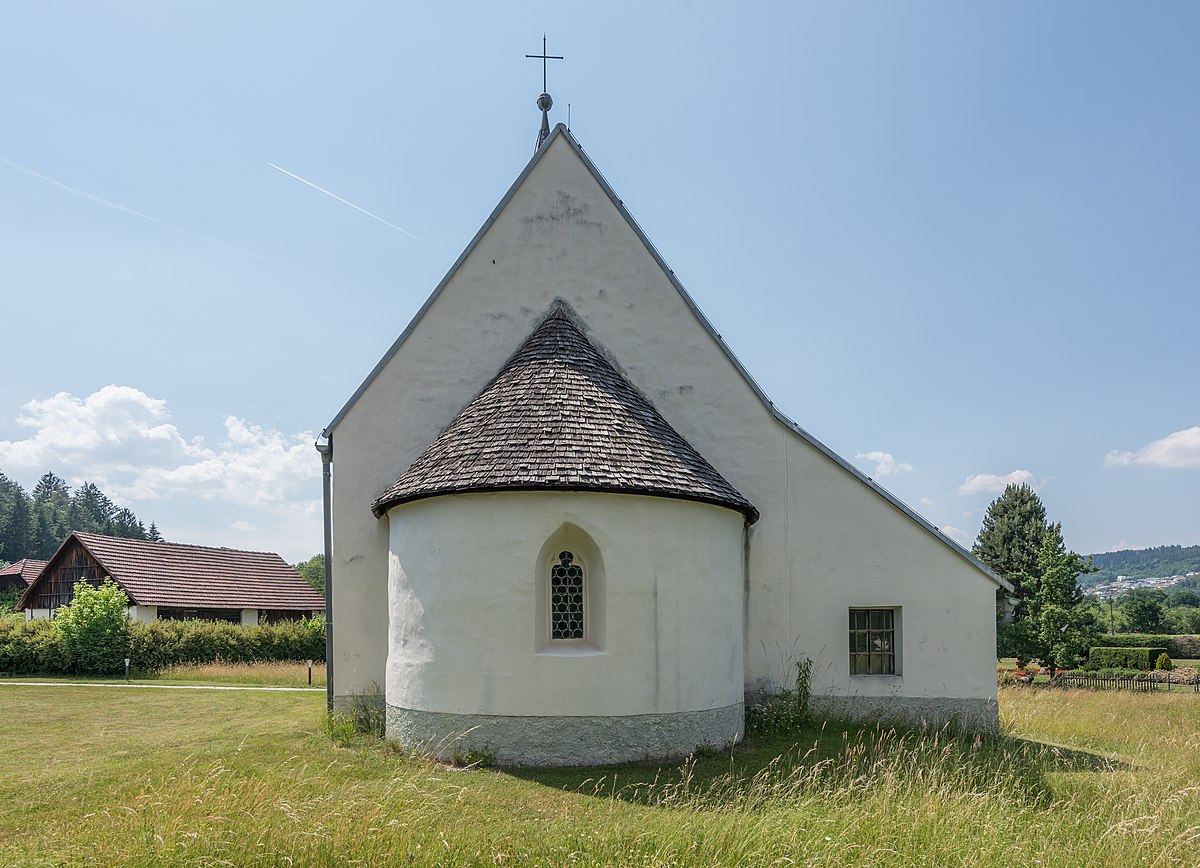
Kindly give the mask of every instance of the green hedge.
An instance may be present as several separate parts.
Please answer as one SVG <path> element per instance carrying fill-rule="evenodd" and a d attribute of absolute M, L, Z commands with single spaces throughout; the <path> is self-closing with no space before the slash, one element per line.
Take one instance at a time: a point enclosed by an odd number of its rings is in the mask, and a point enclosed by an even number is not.
<path fill-rule="evenodd" d="M 0 620 L 0 672 L 22 674 L 39 672 L 58 673 L 69 671 L 69 661 L 59 633 L 54 622 L 46 620 L 23 621 L 7 618 Z"/>
<path fill-rule="evenodd" d="M 212 662 L 243 663 L 267 661 L 325 660 L 325 632 L 322 618 L 309 622 L 283 622 L 270 626 L 243 627 L 235 624 L 192 621 L 160 621 L 136 625 L 133 632 L 130 657 L 134 667 L 145 670 L 154 670 L 170 666 Z"/>
<path fill-rule="evenodd" d="M 1099 638 L 1104 642 L 1104 647 L 1125 648 L 1161 647 L 1166 649 L 1168 654 L 1172 657 L 1185 657 L 1175 640 L 1180 637 L 1169 635 L 1128 633 L 1124 634 L 1105 635 Z"/>
<path fill-rule="evenodd" d="M 1086 668 L 1090 670 L 1107 668 L 1149 670 L 1153 669 L 1160 655 L 1168 653 L 1166 647 L 1092 647 L 1089 652 Z"/>
<path fill-rule="evenodd" d="M 311 620 L 250 627 L 233 624 L 196 621 L 160 621 L 131 624 L 131 667 L 149 672 L 169 666 L 215 662 L 244 663 L 270 661 L 325 660 L 325 637 L 324 620 L 318 617 Z M 63 645 L 56 623 L 48 620 L 21 621 L 12 619 L 0 619 L 0 672 L 17 674 L 40 673 L 74 673 L 76 668 Z"/>

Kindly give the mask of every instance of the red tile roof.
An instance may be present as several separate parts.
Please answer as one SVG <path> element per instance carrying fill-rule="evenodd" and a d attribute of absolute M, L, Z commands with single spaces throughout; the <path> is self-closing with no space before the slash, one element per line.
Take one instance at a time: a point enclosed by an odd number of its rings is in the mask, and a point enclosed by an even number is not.
<path fill-rule="evenodd" d="M 19 575 L 27 588 L 47 565 L 47 561 L 32 559 L 24 559 L 0 570 L 0 585 L 4 584 L 3 577 Z"/>
<path fill-rule="evenodd" d="M 301 578 L 278 554 L 118 538 L 75 532 L 74 536 L 125 591 L 134 604 L 187 608 L 248 608 L 290 610 L 325 610 L 325 599 Z"/>

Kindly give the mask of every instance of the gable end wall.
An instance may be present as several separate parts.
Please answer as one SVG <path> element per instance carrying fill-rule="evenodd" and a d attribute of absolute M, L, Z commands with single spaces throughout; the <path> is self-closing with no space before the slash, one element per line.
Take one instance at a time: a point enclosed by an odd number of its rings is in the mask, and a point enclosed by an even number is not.
<path fill-rule="evenodd" d="M 970 625 L 964 653 L 960 636 L 949 643 L 958 657 L 973 656 L 994 629 L 994 584 L 955 551 L 777 417 L 707 328 L 565 137 L 550 140 L 525 177 L 365 386 L 331 427 L 334 444 L 333 564 L 336 601 L 335 696 L 344 697 L 383 685 L 387 627 L 387 520 L 373 517 L 369 504 L 395 480 L 501 367 L 557 297 L 569 302 L 591 339 L 684 437 L 762 513 L 750 533 L 745 634 L 746 685 L 762 689 L 779 680 L 780 660 L 801 651 L 819 661 L 820 690 L 832 694 L 899 691 L 904 695 L 994 696 L 994 676 L 980 684 L 980 664 L 947 671 L 944 678 L 917 678 L 916 659 L 900 684 L 866 684 L 845 672 L 846 633 L 842 605 L 852 589 L 861 598 L 868 588 L 896 590 L 878 602 L 906 606 L 906 628 L 920 626 L 906 650 L 926 656 L 941 654 L 931 619 L 916 614 L 942 600 L 961 607 L 957 619 Z"/>

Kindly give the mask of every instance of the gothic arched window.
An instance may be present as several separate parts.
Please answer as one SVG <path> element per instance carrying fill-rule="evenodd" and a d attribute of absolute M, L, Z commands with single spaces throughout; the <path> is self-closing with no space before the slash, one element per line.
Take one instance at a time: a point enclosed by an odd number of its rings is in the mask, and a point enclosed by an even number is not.
<path fill-rule="evenodd" d="M 583 567 L 576 561 L 576 557 L 571 551 L 561 551 L 550 571 L 550 614 L 551 640 L 585 639 L 585 579 Z"/>

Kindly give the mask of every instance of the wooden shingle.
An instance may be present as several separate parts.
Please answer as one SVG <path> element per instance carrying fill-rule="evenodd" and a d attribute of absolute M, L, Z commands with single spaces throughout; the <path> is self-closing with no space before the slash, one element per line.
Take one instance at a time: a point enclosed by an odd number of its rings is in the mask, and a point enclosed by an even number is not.
<path fill-rule="evenodd" d="M 742 512 L 750 522 L 757 521 L 758 511 L 699 454 L 613 366 L 579 329 L 564 302 L 558 302 L 498 373 L 400 477 L 371 506 L 378 517 L 397 505 L 419 499 L 453 493 L 526 490 L 595 491 L 679 498 L 714 503 Z"/>

